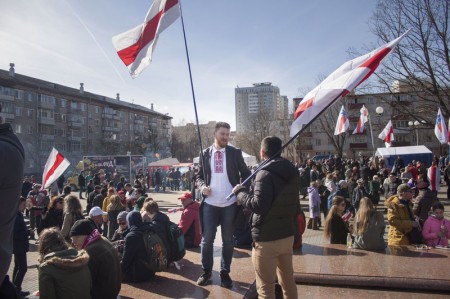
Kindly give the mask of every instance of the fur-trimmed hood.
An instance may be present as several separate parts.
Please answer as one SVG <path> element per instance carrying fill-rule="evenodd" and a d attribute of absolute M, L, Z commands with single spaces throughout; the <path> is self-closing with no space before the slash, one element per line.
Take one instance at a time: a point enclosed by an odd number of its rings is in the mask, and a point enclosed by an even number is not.
<path fill-rule="evenodd" d="M 87 265 L 89 261 L 89 257 L 88 253 L 84 250 L 79 251 L 71 247 L 70 249 L 54 252 L 47 254 L 44 258 L 43 263 L 50 265 L 67 269 L 72 269 L 77 270 L 81 267 Z"/>

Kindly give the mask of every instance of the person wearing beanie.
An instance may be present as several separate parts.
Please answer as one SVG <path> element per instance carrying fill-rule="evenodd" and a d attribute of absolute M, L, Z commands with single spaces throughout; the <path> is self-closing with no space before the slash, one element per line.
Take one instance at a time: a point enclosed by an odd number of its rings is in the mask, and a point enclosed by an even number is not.
<path fill-rule="evenodd" d="M 429 188 L 429 184 L 425 181 L 419 181 L 416 187 L 419 191 L 418 195 L 413 201 L 414 204 L 413 209 L 414 215 L 418 216 L 422 224 L 427 220 L 429 211 L 430 211 L 432 206 L 438 199 L 436 193 L 432 192 Z"/>
<path fill-rule="evenodd" d="M 124 211 L 123 211 L 119 213 L 117 217 L 117 221 L 118 227 L 114 233 L 113 236 L 110 241 L 112 242 L 116 242 L 122 240 L 124 240 L 125 236 L 128 231 L 129 228 L 127 220 L 127 216 L 128 212 Z"/>
<path fill-rule="evenodd" d="M 70 233 L 73 245 L 79 250 L 84 249 L 88 253 L 90 257 L 88 265 L 92 276 L 92 286 L 91 293 L 92 299 L 102 298 L 107 299 L 116 299 L 121 289 L 121 278 L 120 263 L 117 252 L 112 245 L 106 238 L 102 236 L 90 220 L 86 219 L 82 219 L 75 222 L 70 231 Z"/>
<path fill-rule="evenodd" d="M 146 252 L 143 236 L 144 231 L 148 228 L 149 224 L 143 222 L 139 211 L 130 211 L 126 217 L 129 227 L 129 232 L 126 234 L 124 246 L 123 255 L 121 262 L 121 269 L 124 282 L 140 282 L 148 280 L 154 276 L 154 272 L 150 271 L 145 265 L 144 261 L 148 260 L 147 250 Z"/>

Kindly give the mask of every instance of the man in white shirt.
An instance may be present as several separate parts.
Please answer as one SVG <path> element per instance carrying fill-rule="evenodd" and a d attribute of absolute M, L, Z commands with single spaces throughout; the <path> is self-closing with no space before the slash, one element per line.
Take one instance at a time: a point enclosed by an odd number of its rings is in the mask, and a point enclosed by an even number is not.
<path fill-rule="evenodd" d="M 241 150 L 228 145 L 230 130 L 230 124 L 223 122 L 216 123 L 214 135 L 215 140 L 213 145 L 203 151 L 203 161 L 200 157 L 200 169 L 196 180 L 197 186 L 202 194 L 202 201 L 200 207 L 200 220 L 202 228 L 202 237 L 201 246 L 202 264 L 203 274 L 197 279 L 197 284 L 202 286 L 207 285 L 210 280 L 213 266 L 213 245 L 217 230 L 217 226 L 221 225 L 221 232 L 223 244 L 220 270 L 221 286 L 229 288 L 232 286 L 232 281 L 229 275 L 231 262 L 234 248 L 233 239 L 233 224 L 237 210 L 236 197 L 226 200 L 227 196 L 232 193 L 233 187 L 248 177 L 251 173 L 244 161 Z"/>

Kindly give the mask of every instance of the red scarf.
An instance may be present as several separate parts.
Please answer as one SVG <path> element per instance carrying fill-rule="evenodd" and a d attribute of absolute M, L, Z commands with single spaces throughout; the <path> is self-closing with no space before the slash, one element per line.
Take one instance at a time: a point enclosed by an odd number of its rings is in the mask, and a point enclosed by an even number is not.
<path fill-rule="evenodd" d="M 94 229 L 91 233 L 85 240 L 82 246 L 82 250 L 83 249 L 101 238 L 101 235 L 97 229 Z"/>

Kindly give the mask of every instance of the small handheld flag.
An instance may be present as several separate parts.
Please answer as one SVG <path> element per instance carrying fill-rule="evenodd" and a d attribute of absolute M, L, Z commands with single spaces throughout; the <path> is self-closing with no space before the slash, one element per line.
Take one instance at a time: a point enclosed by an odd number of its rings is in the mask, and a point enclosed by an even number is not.
<path fill-rule="evenodd" d="M 386 126 L 383 130 L 379 135 L 378 137 L 384 141 L 387 148 L 391 147 L 392 144 L 391 144 L 395 139 L 394 140 L 394 135 L 393 128 L 391 120 L 390 119 L 388 123 Z"/>
<path fill-rule="evenodd" d="M 334 135 L 338 135 L 346 132 L 349 126 L 349 121 L 344 106 L 342 106 L 338 117 L 335 130 Z"/>
<path fill-rule="evenodd" d="M 368 111 L 364 104 L 360 111 L 360 116 L 357 125 L 352 134 L 362 134 L 364 131 L 364 125 L 368 120 Z"/>

